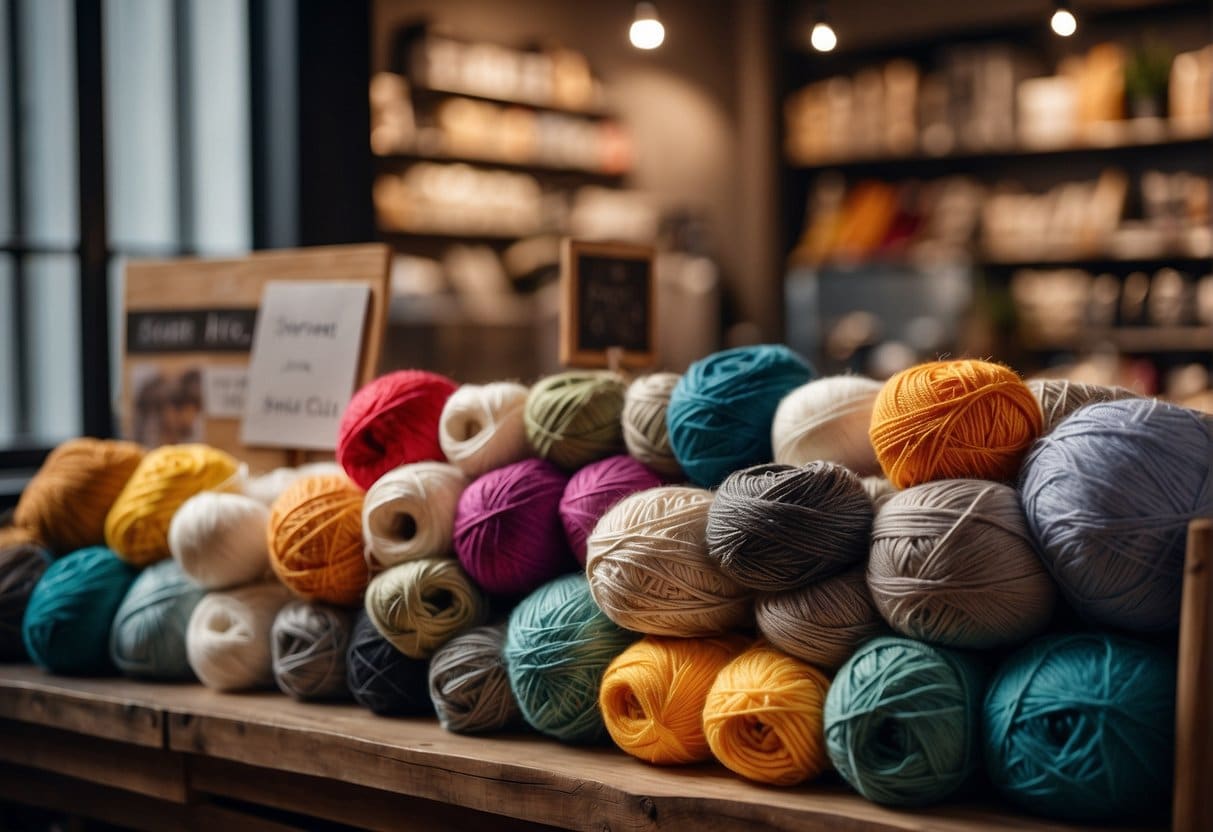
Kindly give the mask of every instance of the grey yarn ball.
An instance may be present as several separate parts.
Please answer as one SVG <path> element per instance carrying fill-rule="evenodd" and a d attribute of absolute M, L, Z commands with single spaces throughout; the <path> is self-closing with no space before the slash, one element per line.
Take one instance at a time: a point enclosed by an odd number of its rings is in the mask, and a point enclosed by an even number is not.
<path fill-rule="evenodd" d="M 431 658 L 428 681 L 431 699 L 440 722 L 446 730 L 458 733 L 486 733 L 523 725 L 522 717 L 509 683 L 507 667 L 503 654 L 506 631 L 505 625 L 477 627 L 457 636 L 438 649 Z"/>
<path fill-rule="evenodd" d="M 272 660 L 275 683 L 282 692 L 301 700 L 345 699 L 350 696 L 346 681 L 346 657 L 355 615 L 350 611 L 323 604 L 294 601 L 283 607 L 276 616 L 271 633 Z"/>

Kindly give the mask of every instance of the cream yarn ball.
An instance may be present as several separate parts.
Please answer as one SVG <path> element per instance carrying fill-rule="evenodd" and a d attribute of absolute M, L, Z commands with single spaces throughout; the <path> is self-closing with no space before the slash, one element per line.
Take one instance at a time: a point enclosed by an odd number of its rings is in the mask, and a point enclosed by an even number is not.
<path fill-rule="evenodd" d="M 809 382 L 788 393 L 779 404 L 771 428 L 772 444 L 775 462 L 798 466 L 817 459 L 840 463 L 862 476 L 879 474 L 881 470 L 869 437 L 869 430 L 874 403 L 883 385 L 875 380 L 858 376 L 832 376 Z"/>
<path fill-rule="evenodd" d="M 420 462 L 402 466 L 387 473 L 374 483 L 365 496 L 362 518 L 363 534 L 367 546 L 366 555 L 371 569 L 383 569 L 416 558 L 445 556 L 451 552 L 455 511 L 459 497 L 470 482 L 460 469 L 451 464 L 436 462 Z"/>
<path fill-rule="evenodd" d="M 670 446 L 666 415 L 672 392 L 680 377 L 676 373 L 662 372 L 639 377 L 632 382 L 627 389 L 621 418 L 625 445 L 631 456 L 668 479 L 682 479 L 683 472 Z"/>
<path fill-rule="evenodd" d="M 293 598 L 286 587 L 275 581 L 267 581 L 221 592 L 212 592 L 201 600 L 191 615 L 186 638 L 187 653 L 190 666 L 203 684 L 215 690 L 232 691 L 270 687 L 274 685 L 271 636 L 272 627 L 278 612 Z"/>
<path fill-rule="evenodd" d="M 270 569 L 267 539 L 269 509 L 260 501 L 242 494 L 215 492 L 204 492 L 190 498 L 175 513 L 170 524 L 168 539 L 170 552 L 181 568 L 194 582 L 206 589 L 225 589 L 254 581 L 265 575 Z"/>
<path fill-rule="evenodd" d="M 517 382 L 495 382 L 483 385 L 463 385 L 446 400 L 439 424 L 440 445 L 447 459 L 471 479 L 526 458 L 533 454 L 525 432 L 524 411 L 529 389 Z"/>

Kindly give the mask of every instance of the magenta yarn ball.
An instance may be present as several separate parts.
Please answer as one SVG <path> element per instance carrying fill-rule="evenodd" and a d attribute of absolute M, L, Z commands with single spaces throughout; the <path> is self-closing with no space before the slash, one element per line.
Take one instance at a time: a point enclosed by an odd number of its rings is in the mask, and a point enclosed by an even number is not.
<path fill-rule="evenodd" d="M 574 473 L 568 482 L 559 505 L 559 511 L 568 542 L 577 561 L 584 566 L 586 558 L 586 543 L 589 535 L 600 518 L 619 501 L 630 494 L 665 484 L 660 476 L 637 460 L 627 455 L 616 455 L 585 466 Z"/>
<path fill-rule="evenodd" d="M 576 569 L 576 563 L 570 554 L 558 508 L 569 478 L 560 469 L 546 460 L 528 459 L 492 471 L 475 480 L 463 491 L 456 508 L 453 542 L 456 555 L 467 573 L 485 591 L 499 595 L 522 595 L 532 591 L 553 578 Z"/>

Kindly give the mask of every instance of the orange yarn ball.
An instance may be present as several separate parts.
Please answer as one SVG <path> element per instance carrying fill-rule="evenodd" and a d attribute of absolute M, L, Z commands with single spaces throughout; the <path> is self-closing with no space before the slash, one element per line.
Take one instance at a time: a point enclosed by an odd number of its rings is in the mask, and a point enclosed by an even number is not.
<path fill-rule="evenodd" d="M 279 496 L 272 506 L 267 537 L 273 570 L 282 582 L 297 594 L 307 599 L 348 606 L 358 605 L 370 578 L 364 554 L 361 519 L 364 495 L 362 491 L 342 474 L 307 476 L 296 481 Z"/>
<path fill-rule="evenodd" d="M 905 370 L 888 379 L 876 399 L 869 436 L 885 475 L 899 489 L 935 480 L 954 478 L 970 478 L 1006 481 L 1016 478 L 1023 457 L 1042 429 L 1041 408 L 1031 391 L 1014 371 L 995 363 L 976 360 L 957 360 L 926 363 Z"/>

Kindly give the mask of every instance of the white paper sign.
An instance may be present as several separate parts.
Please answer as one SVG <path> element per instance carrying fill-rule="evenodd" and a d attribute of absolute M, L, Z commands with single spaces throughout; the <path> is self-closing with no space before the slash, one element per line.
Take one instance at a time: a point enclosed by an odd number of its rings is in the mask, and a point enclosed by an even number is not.
<path fill-rule="evenodd" d="M 324 450 L 335 450 L 340 418 L 354 390 L 370 288 L 359 284 L 273 281 L 266 284 L 257 321 L 249 369 L 249 383 L 242 430 L 242 442 L 248 445 Z"/>
<path fill-rule="evenodd" d="M 247 396 L 248 378 L 248 368 L 241 366 L 212 365 L 203 368 L 203 411 L 210 418 L 240 418 L 244 416 Z"/>

